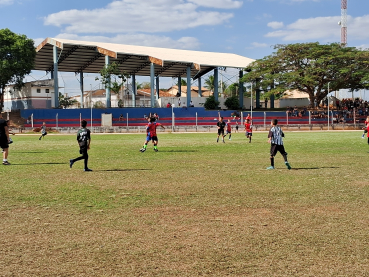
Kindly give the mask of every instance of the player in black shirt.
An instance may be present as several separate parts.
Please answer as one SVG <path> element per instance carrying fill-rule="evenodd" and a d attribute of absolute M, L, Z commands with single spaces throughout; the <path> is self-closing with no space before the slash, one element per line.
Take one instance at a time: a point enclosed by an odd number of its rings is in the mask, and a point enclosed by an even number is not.
<path fill-rule="evenodd" d="M 0 114 L 0 148 L 4 149 L 3 150 L 3 165 L 9 165 L 11 164 L 7 161 L 9 146 L 9 141 L 10 141 L 8 125 L 6 120 L 4 119 L 3 118 L 1 112 Z"/>
<path fill-rule="evenodd" d="M 84 120 L 81 121 L 81 126 L 82 128 L 78 130 L 77 137 L 77 139 L 80 149 L 79 153 L 83 155 L 79 157 L 74 159 L 70 159 L 70 169 L 76 161 L 84 159 L 84 171 L 92 171 L 92 170 L 88 168 L 88 151 L 90 148 L 91 137 L 90 136 L 90 130 L 86 128 L 87 124 L 88 123 Z"/>
<path fill-rule="evenodd" d="M 220 113 L 218 113 L 219 117 L 219 120 L 217 124 L 218 130 L 217 143 L 219 140 L 219 136 L 222 135 L 222 139 L 223 143 L 225 143 L 224 138 L 225 137 L 224 133 L 224 129 L 226 125 L 227 124 L 223 121 L 223 117 L 220 116 Z"/>

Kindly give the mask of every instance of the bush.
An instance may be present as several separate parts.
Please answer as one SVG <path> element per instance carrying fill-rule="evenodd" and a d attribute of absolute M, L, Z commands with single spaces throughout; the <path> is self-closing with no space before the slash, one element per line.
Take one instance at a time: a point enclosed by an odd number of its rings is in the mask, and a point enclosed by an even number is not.
<path fill-rule="evenodd" d="M 231 96 L 226 99 L 225 103 L 224 103 L 227 108 L 230 109 L 236 110 L 240 108 L 239 100 L 237 96 Z"/>
<path fill-rule="evenodd" d="M 204 104 L 205 109 L 211 110 L 214 109 L 218 109 L 218 107 L 220 103 L 219 101 L 215 100 L 215 97 L 213 96 L 209 96 L 206 100 Z"/>

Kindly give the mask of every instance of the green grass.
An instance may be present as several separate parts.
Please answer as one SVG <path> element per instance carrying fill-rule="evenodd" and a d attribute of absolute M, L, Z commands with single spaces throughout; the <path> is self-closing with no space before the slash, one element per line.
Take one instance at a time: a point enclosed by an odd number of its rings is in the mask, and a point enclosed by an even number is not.
<path fill-rule="evenodd" d="M 79 156 L 75 135 L 47 135 L 43 141 L 32 135 L 14 136 L 9 155 L 10 166 L 0 166 L 1 181 L 0 190 L 0 276 L 270 276 L 369 276 L 369 190 L 367 172 L 369 145 L 361 137 L 361 132 L 288 132 L 284 141 L 292 169 L 287 171 L 280 153 L 275 158 L 276 170 L 265 170 L 269 163 L 269 146 L 266 132 L 256 132 L 250 145 L 243 133 L 233 134 L 232 141 L 216 143 L 216 134 L 159 134 L 159 152 L 155 154 L 150 143 L 145 153 L 138 152 L 145 138 L 143 134 L 113 135 L 92 135 L 89 166 L 94 172 L 83 172 L 83 161 L 76 162 L 70 170 L 69 159 Z"/>

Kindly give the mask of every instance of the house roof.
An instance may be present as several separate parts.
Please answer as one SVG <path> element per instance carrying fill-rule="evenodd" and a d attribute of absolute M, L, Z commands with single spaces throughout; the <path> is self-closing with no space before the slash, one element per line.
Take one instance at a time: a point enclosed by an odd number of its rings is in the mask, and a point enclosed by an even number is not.
<path fill-rule="evenodd" d="M 197 51 L 139 46 L 97 42 L 81 41 L 53 38 L 46 38 L 36 49 L 35 70 L 53 71 L 53 48 L 55 45 L 58 49 L 58 70 L 66 72 L 75 72 L 98 73 L 105 66 L 105 56 L 110 56 L 110 62 L 115 62 L 119 64 L 120 69 L 131 75 L 150 76 L 150 64 L 155 63 L 155 76 L 172 77 L 186 75 L 187 66 L 191 66 L 191 78 L 195 79 L 207 73 L 217 67 L 244 68 L 254 60 L 246 57 L 230 53 L 221 53 Z"/>

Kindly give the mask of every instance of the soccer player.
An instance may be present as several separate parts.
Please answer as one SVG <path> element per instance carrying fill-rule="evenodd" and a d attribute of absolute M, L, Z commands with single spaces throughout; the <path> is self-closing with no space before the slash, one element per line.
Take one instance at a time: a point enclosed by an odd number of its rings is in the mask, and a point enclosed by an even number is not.
<path fill-rule="evenodd" d="M 227 124 L 223 121 L 223 117 L 220 116 L 220 113 L 218 113 L 219 117 L 219 120 L 217 124 L 218 130 L 217 142 L 219 141 L 219 137 L 221 134 L 223 143 L 225 143 L 224 138 L 225 137 L 224 133 L 224 129 L 226 125 Z"/>
<path fill-rule="evenodd" d="M 369 145 L 369 122 L 367 122 L 366 127 L 366 132 L 367 130 L 366 134 L 367 132 L 368 143 Z"/>
<path fill-rule="evenodd" d="M 88 155 L 88 151 L 90 148 L 91 137 L 90 134 L 90 130 L 86 128 L 87 124 L 88 123 L 84 120 L 81 121 L 81 126 L 82 128 L 78 130 L 77 135 L 77 139 L 80 149 L 79 153 L 83 155 L 79 157 L 74 159 L 70 159 L 70 168 L 72 168 L 73 164 L 77 161 L 84 159 L 84 171 L 88 172 L 92 171 L 92 170 L 88 168 L 88 160 L 89 156 Z"/>
<path fill-rule="evenodd" d="M 225 135 L 226 137 L 229 133 L 229 140 L 231 140 L 231 122 L 229 118 L 226 124 L 226 135 Z"/>
<path fill-rule="evenodd" d="M 10 139 L 9 134 L 9 130 L 7 122 L 2 116 L 2 113 L 0 113 L 0 148 L 2 148 L 3 152 L 3 165 L 10 165 L 10 164 L 7 159 L 9 151 L 9 145 Z"/>
<path fill-rule="evenodd" d="M 245 129 L 246 133 L 245 134 L 248 139 L 249 139 L 249 143 L 251 143 L 252 137 L 252 126 L 251 121 L 248 117 L 245 122 Z"/>
<path fill-rule="evenodd" d="M 362 137 L 364 140 L 365 136 L 365 135 L 368 131 L 367 127 L 369 126 L 367 126 L 369 123 L 369 117 L 368 115 L 364 123 L 365 126 L 363 127 L 364 131 Z"/>
<path fill-rule="evenodd" d="M 147 145 L 150 140 L 153 142 L 154 146 L 154 151 L 157 152 L 158 152 L 157 146 L 158 142 L 158 140 L 156 130 L 158 126 L 159 126 L 164 129 L 166 128 L 161 124 L 154 121 L 156 121 L 156 117 L 154 116 L 153 116 L 149 118 L 149 122 L 147 126 L 146 125 L 147 135 L 145 142 L 143 146 L 140 150 L 141 152 L 145 152 L 147 147 Z"/>
<path fill-rule="evenodd" d="M 284 148 L 283 141 L 284 134 L 282 130 L 278 125 L 277 127 L 278 121 L 277 119 L 273 119 L 271 122 L 271 128 L 268 135 L 268 141 L 271 145 L 270 152 L 270 158 L 271 166 L 267 168 L 268 170 L 273 169 L 274 169 L 274 158 L 278 151 L 281 153 L 284 159 L 286 167 L 287 167 L 290 171 L 291 167 L 287 159 L 287 153 Z"/>
<path fill-rule="evenodd" d="M 239 125 L 237 120 L 236 122 L 236 128 L 235 126 L 236 131 L 234 132 L 238 133 Z"/>
<path fill-rule="evenodd" d="M 41 135 L 39 139 L 40 140 L 45 136 L 47 135 L 46 127 L 46 123 L 44 121 L 43 124 L 41 127 Z"/>

